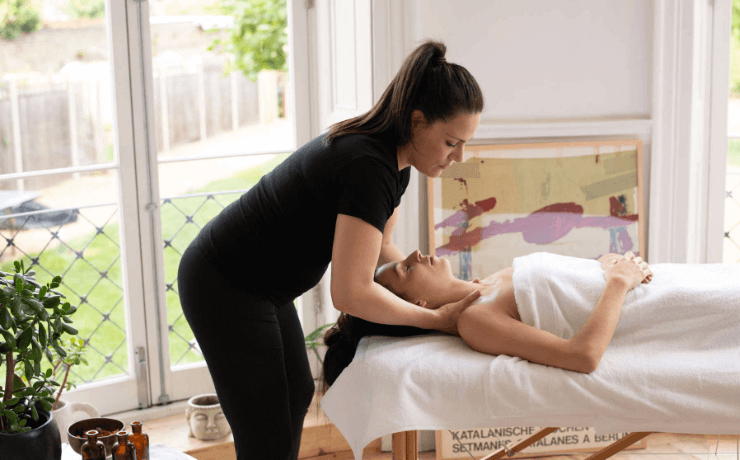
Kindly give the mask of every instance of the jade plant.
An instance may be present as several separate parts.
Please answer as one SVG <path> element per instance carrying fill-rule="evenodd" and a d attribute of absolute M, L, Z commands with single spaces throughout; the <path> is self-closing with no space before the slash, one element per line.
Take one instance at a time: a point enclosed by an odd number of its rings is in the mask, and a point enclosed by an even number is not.
<path fill-rule="evenodd" d="M 38 408 L 50 411 L 55 400 L 53 394 L 54 388 L 61 385 L 53 379 L 53 369 L 42 370 L 41 362 L 44 355 L 53 363 L 52 348 L 62 359 L 68 355 L 61 343 L 64 334 L 76 335 L 78 331 L 71 324 L 73 320 L 69 317 L 78 309 L 67 302 L 62 302 L 64 295 L 57 290 L 63 279 L 59 276 L 54 277 L 51 282 L 42 285 L 35 280 L 35 271 L 24 268 L 23 262 L 15 261 L 15 273 L 0 272 L 0 370 L 4 365 L 5 379 L 0 381 L 0 421 L 0 433 L 18 433 L 29 431 L 34 422 L 39 420 Z"/>

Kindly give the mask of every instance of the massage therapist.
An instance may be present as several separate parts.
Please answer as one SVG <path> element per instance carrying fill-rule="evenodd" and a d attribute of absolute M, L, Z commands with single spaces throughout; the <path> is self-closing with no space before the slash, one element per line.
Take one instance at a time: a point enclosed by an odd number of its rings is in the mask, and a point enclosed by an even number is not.
<path fill-rule="evenodd" d="M 238 460 L 286 460 L 298 457 L 303 421 L 315 391 L 301 325 L 292 301 L 318 283 L 331 261 L 331 293 L 333 305 L 340 311 L 375 323 L 412 326 L 457 334 L 457 317 L 477 298 L 478 293 L 431 311 L 404 301 L 372 280 L 377 265 L 406 258 L 392 240 L 402 196 L 409 182 L 411 165 L 427 177 L 436 177 L 454 161 L 463 162 L 464 146 L 476 132 L 484 103 L 480 87 L 466 68 L 445 61 L 445 44 L 428 40 L 412 52 L 375 106 L 366 114 L 335 124 L 328 131 L 303 145 L 206 225 L 184 253 L 179 267 L 178 284 L 183 312 L 202 351 L 224 413 L 232 429 Z"/>

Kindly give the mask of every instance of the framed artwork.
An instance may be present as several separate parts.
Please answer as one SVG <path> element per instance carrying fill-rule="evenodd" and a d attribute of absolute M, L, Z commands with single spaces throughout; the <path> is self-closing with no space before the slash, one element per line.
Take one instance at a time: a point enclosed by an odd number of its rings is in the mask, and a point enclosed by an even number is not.
<path fill-rule="evenodd" d="M 524 144 L 481 145 L 466 147 L 466 162 L 452 164 L 440 177 L 428 180 L 429 254 L 450 259 L 454 276 L 464 280 L 481 279 L 501 269 L 512 266 L 513 258 L 537 252 L 548 252 L 576 257 L 597 259 L 607 253 L 625 254 L 628 250 L 644 258 L 645 248 L 643 213 L 642 141 L 625 140 Z"/>

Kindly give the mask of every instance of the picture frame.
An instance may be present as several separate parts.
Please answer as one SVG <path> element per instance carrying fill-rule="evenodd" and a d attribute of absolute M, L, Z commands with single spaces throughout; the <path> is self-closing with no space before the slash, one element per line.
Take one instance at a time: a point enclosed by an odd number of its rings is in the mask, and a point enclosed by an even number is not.
<path fill-rule="evenodd" d="M 455 276 L 465 280 L 481 279 L 499 270 L 512 266 L 515 257 L 542 251 L 577 257 L 597 259 L 604 254 L 632 252 L 644 258 L 646 243 L 644 233 L 642 141 L 637 139 L 570 142 L 478 145 L 466 147 L 466 161 L 452 164 L 437 178 L 427 178 L 429 245 L 428 254 L 448 258 Z"/>

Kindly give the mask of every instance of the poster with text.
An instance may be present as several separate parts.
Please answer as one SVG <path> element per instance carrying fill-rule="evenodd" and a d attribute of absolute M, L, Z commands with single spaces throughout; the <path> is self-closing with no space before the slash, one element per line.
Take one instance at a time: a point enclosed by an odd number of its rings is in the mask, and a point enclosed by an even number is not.
<path fill-rule="evenodd" d="M 482 428 L 458 430 L 442 430 L 436 431 L 436 460 L 470 459 L 472 457 L 477 459 L 490 454 L 506 446 L 510 448 L 527 438 L 536 434 L 542 428 L 538 427 L 508 427 L 504 428 Z M 516 455 L 517 458 L 535 457 L 556 454 L 596 452 L 628 435 L 630 433 L 618 433 L 597 435 L 594 428 L 576 427 L 563 427 L 532 444 Z M 647 446 L 646 440 L 642 439 L 626 449 L 643 449 Z"/>
<path fill-rule="evenodd" d="M 643 258 L 645 251 L 642 193 L 642 140 L 615 140 L 584 142 L 468 146 L 466 150 L 466 162 L 452 164 L 440 177 L 428 180 L 429 228 L 430 254 L 450 260 L 453 274 L 463 280 L 481 279 L 499 270 L 512 266 L 514 258 L 536 252 L 547 252 L 576 257 L 596 259 L 607 253 L 625 254 L 628 250 Z"/>

